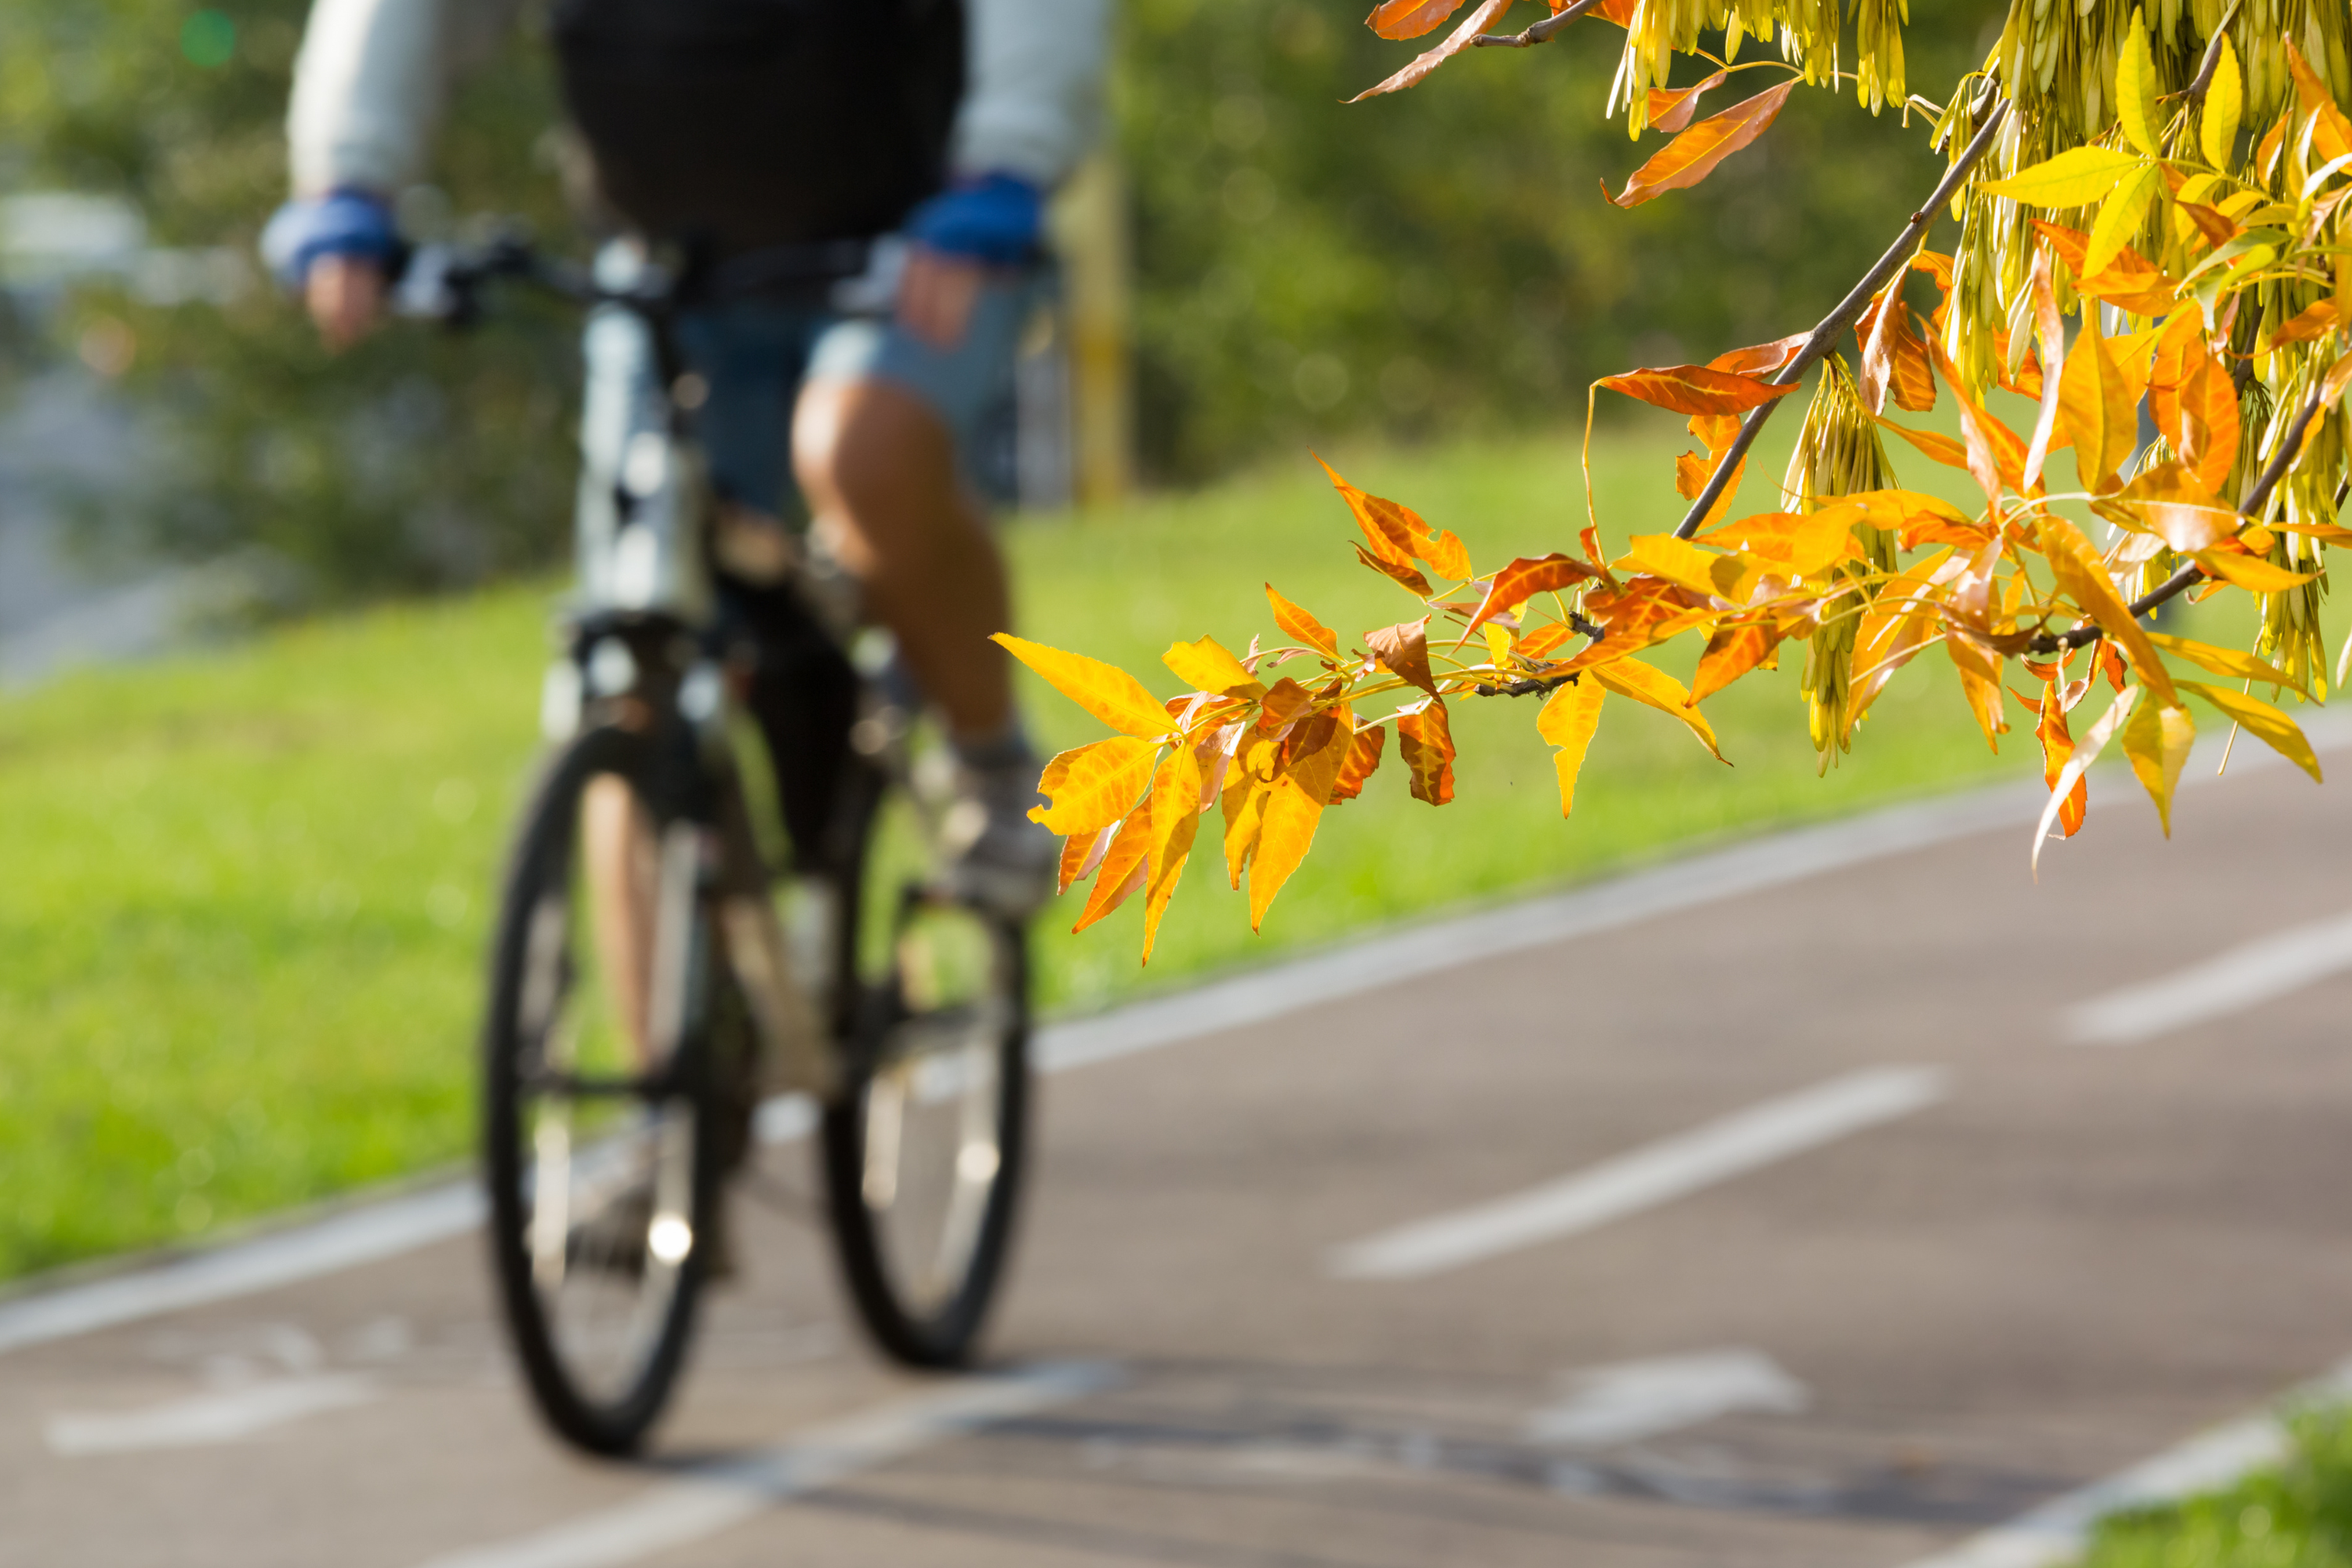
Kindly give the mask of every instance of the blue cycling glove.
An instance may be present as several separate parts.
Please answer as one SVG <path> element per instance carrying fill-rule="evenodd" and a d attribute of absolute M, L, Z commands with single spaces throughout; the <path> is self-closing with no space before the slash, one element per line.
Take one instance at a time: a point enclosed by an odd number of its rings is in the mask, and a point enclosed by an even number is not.
<path fill-rule="evenodd" d="M 1041 248 L 1045 213 L 1045 195 L 1035 184 L 1010 174 L 993 174 L 964 180 L 916 207 L 904 230 L 911 239 L 932 250 L 996 265 L 1014 265 L 1032 259 Z"/>
<path fill-rule="evenodd" d="M 264 229 L 259 247 L 264 261 L 286 287 L 299 289 L 305 284 L 311 265 L 323 256 L 371 258 L 391 271 L 404 248 L 390 206 L 373 195 L 346 188 L 321 196 L 294 199 L 279 208 Z"/>

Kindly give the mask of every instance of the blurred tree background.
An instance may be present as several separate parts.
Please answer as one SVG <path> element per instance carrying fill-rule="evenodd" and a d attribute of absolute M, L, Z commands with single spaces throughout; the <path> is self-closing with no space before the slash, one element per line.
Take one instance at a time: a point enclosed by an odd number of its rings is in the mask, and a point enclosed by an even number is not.
<path fill-rule="evenodd" d="M 1381 43 L 1360 25 L 1364 0 L 1123 0 L 1116 121 L 1134 207 L 1140 440 L 1148 473 L 1160 483 L 1196 483 L 1258 458 L 1352 432 L 1414 441 L 1574 418 L 1592 376 L 1785 334 L 1811 323 L 1885 243 L 1937 172 L 1914 139 L 1825 93 L 1801 94 L 1728 179 L 1623 214 L 1599 195 L 1647 155 L 1601 116 L 1621 34 L 1595 21 L 1538 51 L 1474 53 L 1408 93 L 1350 106 L 1342 100 L 1402 65 L 1419 46 Z M 568 321 L 526 308 L 463 342 L 416 331 L 387 332 L 340 361 L 321 353 L 289 305 L 258 276 L 234 299 L 174 302 L 129 284 L 80 289 L 53 326 L 141 408 L 162 449 L 137 497 L 85 509 L 99 542 L 194 559 L 258 548 L 306 604 L 461 585 L 555 559 L 568 533 L 574 357 Z M 135 202 L 161 246 L 231 247 L 245 256 L 282 193 L 284 96 L 307 0 L 11 0 L 0 12 L 0 183 L 121 195 Z M 453 212 L 523 212 L 558 243 L 572 238 L 560 195 L 553 87 L 545 50 L 516 47 L 467 82 L 452 107 L 431 192 L 412 193 L 404 214 L 426 227 Z M 1916 19 L 1909 47 L 1914 90 L 1939 93 L 1987 47 L 1998 13 L 1948 5 Z"/>

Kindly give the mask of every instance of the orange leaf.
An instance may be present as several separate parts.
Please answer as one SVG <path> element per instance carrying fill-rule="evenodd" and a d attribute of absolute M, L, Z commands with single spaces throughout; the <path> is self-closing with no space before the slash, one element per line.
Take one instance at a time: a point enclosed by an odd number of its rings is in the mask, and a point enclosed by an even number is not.
<path fill-rule="evenodd" d="M 2132 385 L 2116 351 L 2093 322 L 2081 331 L 2066 359 L 2060 380 L 2058 411 L 2076 449 L 2079 477 L 2087 488 L 2103 493 L 2118 483 L 2117 468 L 2137 450 L 2138 389 Z"/>
<path fill-rule="evenodd" d="M 2285 45 L 2290 70 L 2296 84 L 2303 112 L 2313 119 L 2309 133 L 2317 163 L 2352 156 L 2352 121 L 2336 103 L 2327 87 L 2316 75 L 2297 46 L 2290 38 Z"/>
<path fill-rule="evenodd" d="M 2235 536 L 2247 520 L 2214 496 L 2181 461 L 2173 458 L 2137 477 L 2116 494 L 2094 505 L 2101 514 L 2123 525 L 2159 535 L 2175 551 L 2192 553 Z"/>
<path fill-rule="evenodd" d="M 1580 679 L 1555 689 L 1538 717 L 1538 734 L 1555 749 L 1554 759 L 1564 818 L 1571 813 L 1575 784 L 1595 731 L 1606 689 L 1597 680 Z"/>
<path fill-rule="evenodd" d="M 1444 576 L 1465 581 L 1471 573 L 1466 551 L 1452 531 L 1433 531 L 1425 521 L 1411 509 L 1394 501 L 1368 494 L 1344 479 L 1325 462 L 1325 470 L 1347 501 L 1372 545 L 1373 552 L 1392 564 L 1401 564 L 1412 558 L 1422 559 Z"/>
<path fill-rule="evenodd" d="M 2182 446 L 2179 394 L 2194 366 L 2210 356 L 2200 311 L 2192 308 L 2180 310 L 2159 330 L 2156 342 L 2147 390 L 2148 408 L 2159 434 L 2172 442 L 2177 455 Z"/>
<path fill-rule="evenodd" d="M 1458 581 L 1467 581 L 1473 574 L 1467 552 L 1455 534 L 1449 531 L 1439 531 L 1418 552 L 1440 576 Z"/>
<path fill-rule="evenodd" d="M 1899 437 L 1936 462 L 1964 470 L 1969 468 L 1969 451 L 1963 443 L 1937 432 L 1915 430 L 1884 419 L 1878 419 L 1881 427 Z"/>
<path fill-rule="evenodd" d="M 1476 11 L 1434 48 L 1425 51 L 1407 66 L 1349 101 L 1355 102 L 1370 97 L 1398 91 L 1417 84 L 1449 58 L 1469 46 L 1471 40 L 1484 31 L 1508 8 L 1513 0 L 1486 0 Z"/>
<path fill-rule="evenodd" d="M 1718 548 L 1736 549 L 1767 563 L 1779 575 L 1814 577 L 1845 556 L 1852 526 L 1870 516 L 1870 507 L 1840 500 L 1811 513 L 1765 512 L 1723 524 L 1703 537 Z"/>
<path fill-rule="evenodd" d="M 1760 664 L 1778 640 L 1770 626 L 1763 623 L 1747 622 L 1722 626 L 1713 634 L 1696 668 L 1691 690 L 1691 700 L 1695 705 L 1725 688 Z"/>
<path fill-rule="evenodd" d="M 2046 681 L 2040 706 L 2036 735 L 2042 748 L 2046 786 L 2054 792 L 2074 750 L 2055 681 Z M 2077 774 L 2074 786 L 2061 805 L 2059 819 L 2062 837 L 2072 837 L 2085 820 L 2087 803 L 2087 776 Z"/>
<path fill-rule="evenodd" d="M 1646 202 L 1667 190 L 1693 186 L 1706 178 L 1727 157 L 1752 142 L 1776 118 L 1797 82 L 1792 79 L 1733 106 L 1688 129 L 1636 171 L 1622 194 L 1607 198 L 1622 208 Z"/>
<path fill-rule="evenodd" d="M 1959 674 L 1966 700 L 1993 751 L 1998 752 L 1998 735 L 2009 730 L 2003 712 L 2002 695 L 1998 668 L 1990 656 L 1970 638 L 1958 635 L 1947 635 L 1944 645 Z"/>
<path fill-rule="evenodd" d="M 1967 468 L 1990 500 L 1997 499 L 2004 486 L 2022 492 L 2027 443 L 1985 410 L 1966 390 L 1966 385 L 1948 361 L 1940 343 L 1933 343 L 1930 348 L 1944 381 L 1952 387 L 1958 405 L 1968 454 Z"/>
<path fill-rule="evenodd" d="M 1141 739 L 1156 741 L 1167 737 L 1176 727 L 1160 702 L 1129 674 L 1116 667 L 1084 656 L 1060 651 L 1003 632 L 992 637 L 1066 697 L 1113 729 Z"/>
<path fill-rule="evenodd" d="M 1682 89 L 1650 89 L 1646 95 L 1646 119 L 1651 127 L 1668 133 L 1680 132 L 1688 126 L 1703 96 L 1727 79 L 1727 71 L 1718 70 L 1700 82 Z"/>
<path fill-rule="evenodd" d="M 1141 961 L 1148 964 L 1161 919 L 1181 875 L 1198 828 L 1202 789 L 1201 763 L 1192 748 L 1180 747 L 1172 751 L 1162 764 L 1144 810 L 1150 818 L 1146 915 Z"/>
<path fill-rule="evenodd" d="M 1072 929 L 1073 935 L 1082 931 L 1115 910 L 1147 880 L 1151 813 L 1139 807 L 1117 829 L 1117 835 L 1103 856 L 1095 887 L 1080 917 Z"/>
<path fill-rule="evenodd" d="M 1400 624 L 1365 634 L 1364 642 L 1380 665 L 1408 682 L 1433 695 L 1437 695 L 1428 653 L 1426 637 L 1427 617 L 1417 621 Z"/>
<path fill-rule="evenodd" d="M 1382 38 L 1399 40 L 1423 36 L 1443 25 L 1465 0 L 1382 0 L 1368 17 L 1366 25 Z"/>
<path fill-rule="evenodd" d="M 1513 612 L 1527 600 L 1538 595 L 1559 590 L 1599 576 L 1598 572 L 1587 563 L 1562 553 L 1555 552 L 1540 558 L 1515 558 L 1497 574 L 1465 632 L 1465 637 L 1495 616 Z"/>
<path fill-rule="evenodd" d="M 1046 764 L 1036 789 L 1051 800 L 1051 807 L 1033 807 L 1027 815 L 1060 837 L 1094 835 L 1122 818 L 1150 779 L 1156 747 L 1152 742 L 1118 735 L 1059 753 Z"/>
<path fill-rule="evenodd" d="M 1355 731 L 1349 749 L 1332 787 L 1330 803 L 1334 805 L 1358 796 L 1366 782 L 1377 770 L 1382 758 L 1386 731 L 1385 728 L 1376 725 Z"/>
<path fill-rule="evenodd" d="M 1366 565 L 1390 577 L 1418 596 L 1426 599 L 1433 591 L 1432 585 L 1424 576 L 1408 563 L 1399 563 L 1366 550 L 1360 543 L 1354 547 L 1361 562 Z"/>
<path fill-rule="evenodd" d="M 1692 416 L 1738 414 L 1789 395 L 1798 384 L 1777 385 L 1749 375 L 1695 365 L 1643 369 L 1601 378 L 1596 384 L 1675 412 Z"/>
<path fill-rule="evenodd" d="M 2179 391 L 2178 449 L 2207 489 L 2218 492 L 2227 484 L 2238 457 L 2242 437 L 2241 411 L 2233 378 L 2221 363 L 2204 353 L 2201 340 Z"/>
<path fill-rule="evenodd" d="M 2267 353 L 2280 347 L 2321 337 L 2342 324 L 2343 313 L 2336 300 L 2321 300 L 2281 325 L 2257 346 L 2257 353 Z"/>
<path fill-rule="evenodd" d="M 1267 583 L 1265 587 L 1277 627 L 1286 634 L 1318 649 L 1328 656 L 1336 658 L 1339 650 L 1336 635 L 1308 613 L 1283 595 Z"/>
<path fill-rule="evenodd" d="M 1928 412 L 1936 405 L 1936 384 L 1924 340 L 1916 329 L 1912 313 L 1900 299 L 1901 277 L 1897 277 L 1857 321 L 1855 330 L 1863 349 L 1860 391 L 1865 404 L 1874 413 L 1882 409 L 1885 395 L 1891 391 L 1897 406 L 1908 412 Z"/>
<path fill-rule="evenodd" d="M 1056 894 L 1066 893 L 1070 887 L 1092 874 L 1100 863 L 1118 831 L 1117 824 L 1092 834 L 1071 837 L 1066 841 L 1058 868 Z"/>
<path fill-rule="evenodd" d="M 1727 352 L 1708 362 L 1709 368 L 1748 375 L 1763 376 L 1776 374 L 1791 363 L 1810 340 L 1811 333 L 1799 333 L 1769 342 Z M 1723 443 L 1709 438 L 1710 450 L 1720 450 Z M 1695 436 L 1701 433 L 1694 427 Z"/>
<path fill-rule="evenodd" d="M 1271 902 L 1309 850 L 1316 827 L 1352 745 L 1352 721 L 1345 708 L 1318 718 L 1319 736 L 1313 745 L 1292 758 L 1275 779 L 1262 809 L 1257 845 L 1249 870 L 1252 930 L 1258 929 Z"/>
<path fill-rule="evenodd" d="M 1272 731 L 1279 729 L 1309 707 L 1314 696 L 1290 677 L 1282 677 L 1262 700 L 1256 726 L 1260 731 Z"/>
<path fill-rule="evenodd" d="M 2115 588 L 2095 547 L 2071 521 L 2046 512 L 2036 519 L 2043 552 L 2061 587 L 2116 641 L 2146 683 L 2167 707 L 2178 708 L 2179 701 L 2169 675 L 2156 649 Z"/>
<path fill-rule="evenodd" d="M 1411 790 L 1413 796 L 1435 806 L 1449 803 L 1454 797 L 1453 761 L 1455 753 L 1447 710 L 1442 699 L 1433 697 L 1411 710 L 1401 712 L 1397 720 L 1401 759 L 1411 772 Z"/>

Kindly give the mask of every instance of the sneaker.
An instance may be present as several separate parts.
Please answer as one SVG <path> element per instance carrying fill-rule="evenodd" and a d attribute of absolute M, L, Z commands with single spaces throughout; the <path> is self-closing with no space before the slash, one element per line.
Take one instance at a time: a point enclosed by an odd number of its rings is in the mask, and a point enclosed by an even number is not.
<path fill-rule="evenodd" d="M 1027 816 L 1032 808 L 1045 803 L 1035 788 L 1042 764 L 1026 753 L 1018 760 L 982 768 L 959 767 L 956 786 L 959 798 L 947 817 L 948 884 L 951 894 L 1011 921 L 1024 920 L 1036 913 L 1055 894 L 1060 853 L 1060 842 L 1051 831 Z"/>

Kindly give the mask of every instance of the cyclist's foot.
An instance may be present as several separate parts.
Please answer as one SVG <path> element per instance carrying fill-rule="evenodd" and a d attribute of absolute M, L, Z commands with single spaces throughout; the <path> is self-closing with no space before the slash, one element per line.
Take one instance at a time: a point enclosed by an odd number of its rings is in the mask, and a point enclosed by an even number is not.
<path fill-rule="evenodd" d="M 959 745 L 958 803 L 949 820 L 949 881 L 951 893 L 1007 919 L 1021 920 L 1035 913 L 1055 892 L 1060 846 L 1054 833 L 1027 816 L 1031 808 L 1045 803 L 1035 788 L 1043 766 L 1017 728 L 1005 736 L 981 745 Z"/>

